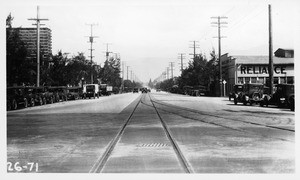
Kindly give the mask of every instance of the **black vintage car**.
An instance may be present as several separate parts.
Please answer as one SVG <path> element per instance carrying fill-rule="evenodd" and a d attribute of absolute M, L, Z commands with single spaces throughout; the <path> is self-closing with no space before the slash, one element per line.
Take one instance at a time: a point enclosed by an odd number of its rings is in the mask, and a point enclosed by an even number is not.
<path fill-rule="evenodd" d="M 264 85 L 259 83 L 247 83 L 249 84 L 244 84 L 242 88 L 243 88 L 243 91 L 241 93 L 237 94 L 235 94 L 234 100 L 234 104 L 238 104 L 236 103 L 241 102 L 245 105 L 247 105 L 248 102 L 251 106 L 254 103 L 259 104 L 261 100 L 263 95 Z"/>
<path fill-rule="evenodd" d="M 33 106 L 35 105 L 35 101 L 31 93 L 27 91 L 26 87 L 22 86 L 18 86 L 16 87 L 8 87 L 7 90 L 7 110 L 15 110 L 21 107 L 27 108 L 29 106 Z"/>
<path fill-rule="evenodd" d="M 33 106 L 39 104 L 37 105 L 42 105 L 47 103 L 46 100 L 44 89 L 43 87 L 26 87 L 25 90 L 27 92 L 28 96 L 30 96 L 34 99 L 34 103 L 30 104 Z"/>
<path fill-rule="evenodd" d="M 49 88 L 48 86 L 48 91 L 52 93 L 53 93 L 54 101 L 55 102 L 59 102 L 60 100 L 62 101 L 66 101 L 68 100 L 67 95 L 67 87 L 65 86 L 50 86 Z"/>
<path fill-rule="evenodd" d="M 294 85 L 290 84 L 279 84 L 275 86 L 275 93 L 271 96 L 265 96 L 262 101 L 261 104 L 261 106 L 275 105 L 279 107 L 289 107 L 293 112 L 295 107 L 295 103 L 294 96 L 295 98 L 294 89 Z"/>
<path fill-rule="evenodd" d="M 241 84 L 236 84 L 234 85 L 233 86 L 233 91 L 229 93 L 229 101 L 231 101 L 231 98 L 234 99 L 235 94 L 240 94 L 243 90 L 243 85 Z"/>
<path fill-rule="evenodd" d="M 83 92 L 83 91 L 82 87 L 67 87 L 68 95 L 68 100 L 75 100 L 81 98 L 82 98 Z"/>
<path fill-rule="evenodd" d="M 133 91 L 133 93 L 138 93 L 139 92 L 139 88 L 134 88 Z"/>

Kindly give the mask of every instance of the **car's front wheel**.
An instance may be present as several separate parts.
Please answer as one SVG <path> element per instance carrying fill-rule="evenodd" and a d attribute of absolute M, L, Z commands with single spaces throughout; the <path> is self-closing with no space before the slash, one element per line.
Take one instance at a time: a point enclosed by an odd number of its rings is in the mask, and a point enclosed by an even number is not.
<path fill-rule="evenodd" d="M 27 108 L 28 106 L 28 102 L 26 98 L 24 100 L 24 108 Z"/>

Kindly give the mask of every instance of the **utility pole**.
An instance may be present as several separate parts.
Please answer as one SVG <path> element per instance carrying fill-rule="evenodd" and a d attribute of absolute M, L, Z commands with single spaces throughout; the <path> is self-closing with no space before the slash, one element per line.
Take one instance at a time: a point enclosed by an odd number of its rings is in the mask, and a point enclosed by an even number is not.
<path fill-rule="evenodd" d="M 183 71 L 183 66 L 184 62 L 183 64 L 183 59 L 185 59 L 184 55 L 186 54 L 183 53 L 179 53 L 180 57 L 177 58 L 180 58 L 180 62 L 181 60 L 180 64 L 181 70 L 181 74 Z"/>
<path fill-rule="evenodd" d="M 173 72 L 174 62 L 170 62 L 171 70 L 170 68 L 171 72 L 171 77 L 173 80 L 174 75 L 173 77 Z"/>
<path fill-rule="evenodd" d="M 127 66 L 127 81 L 128 79 L 128 74 L 129 66 Z"/>
<path fill-rule="evenodd" d="M 99 24 L 85 24 L 91 26 L 91 35 L 87 37 L 89 37 L 89 42 L 87 42 L 91 44 L 90 46 L 90 50 L 89 48 L 90 52 L 90 56 L 89 56 L 91 60 L 91 84 L 92 84 L 94 83 L 93 78 L 93 57 L 95 57 L 91 54 L 93 54 L 93 49 L 94 51 L 93 46 L 94 40 L 92 39 L 97 38 L 97 36 L 93 36 L 93 26 L 98 25 Z"/>
<path fill-rule="evenodd" d="M 270 88 L 270 94 L 273 95 L 273 84 L 274 80 L 273 73 L 273 50 L 272 33 L 272 23 L 271 10 L 271 6 L 269 3 L 268 7 L 269 13 L 269 72 Z"/>
<path fill-rule="evenodd" d="M 106 61 L 108 61 L 109 55 L 111 53 L 113 53 L 108 51 L 108 46 L 113 44 L 111 43 L 106 43 L 106 53 L 105 51 L 106 55 Z"/>
<path fill-rule="evenodd" d="M 168 80 L 169 78 L 169 68 L 168 66 L 166 70 L 167 78 Z"/>
<path fill-rule="evenodd" d="M 200 48 L 201 47 L 197 44 L 195 44 L 200 42 L 198 41 L 189 41 L 194 43 L 189 47 L 191 48 L 193 48 L 193 54 L 189 54 L 192 55 L 193 55 L 193 61 L 195 59 L 196 55 L 196 48 Z M 193 47 L 191 47 L 191 46 L 192 46 Z"/>
<path fill-rule="evenodd" d="M 36 86 L 39 87 L 40 81 L 40 25 L 44 25 L 45 24 L 40 24 L 40 21 L 46 21 L 49 19 L 43 19 L 39 18 L 39 6 L 37 6 L 37 18 L 31 18 L 27 20 L 32 20 L 36 21 L 36 24 L 32 24 L 37 26 L 37 43 L 36 45 L 37 49 L 37 53 L 36 51 L 37 55 L 37 82 Z"/>
<path fill-rule="evenodd" d="M 221 53 L 221 38 L 226 38 L 222 36 L 221 35 L 221 27 L 225 27 L 226 26 L 221 26 L 221 24 L 227 24 L 227 22 L 221 22 L 221 19 L 225 19 L 228 17 L 222 16 L 223 17 L 218 16 L 216 17 L 211 17 L 212 19 L 216 19 L 219 21 L 210 23 L 213 24 L 217 24 L 218 30 L 218 49 L 219 53 L 218 51 L 219 61 L 219 69 L 220 75 L 219 79 L 220 89 L 220 97 L 224 96 L 222 94 L 222 70 Z M 217 26 L 212 26 L 215 27 Z"/>
<path fill-rule="evenodd" d="M 132 70 L 130 70 L 131 74 L 131 78 L 129 79 L 133 82 L 132 76 L 133 78 L 133 74 Z"/>

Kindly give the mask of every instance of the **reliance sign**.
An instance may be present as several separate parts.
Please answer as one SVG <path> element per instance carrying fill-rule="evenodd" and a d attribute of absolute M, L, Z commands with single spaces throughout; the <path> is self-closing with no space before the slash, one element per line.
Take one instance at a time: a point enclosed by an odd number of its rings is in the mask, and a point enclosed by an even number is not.
<path fill-rule="evenodd" d="M 248 66 L 241 66 L 241 74 L 268 74 L 268 66 L 252 66 L 246 65 Z M 280 66 L 274 66 L 274 73 L 279 74 L 286 74 L 286 67 Z"/>

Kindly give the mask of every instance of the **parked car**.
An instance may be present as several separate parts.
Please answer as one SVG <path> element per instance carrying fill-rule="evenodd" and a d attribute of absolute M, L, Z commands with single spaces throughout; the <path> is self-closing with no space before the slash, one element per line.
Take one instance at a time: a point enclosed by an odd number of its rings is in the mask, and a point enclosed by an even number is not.
<path fill-rule="evenodd" d="M 287 107 L 294 111 L 295 104 L 294 95 L 295 97 L 294 90 L 294 85 L 290 84 L 279 84 L 275 86 L 276 91 L 275 92 L 272 96 L 268 95 L 267 95 L 262 99 L 261 106 L 275 105 L 279 107 Z"/>
<path fill-rule="evenodd" d="M 44 88 L 42 87 L 26 87 L 25 90 L 27 91 L 28 95 L 30 95 L 33 99 L 34 97 L 34 102 L 36 106 L 36 104 L 40 105 L 43 105 L 47 103 L 46 100 L 45 94 L 44 92 Z"/>
<path fill-rule="evenodd" d="M 67 87 L 65 86 L 52 86 L 48 87 L 48 90 L 53 93 L 54 100 L 55 102 L 59 102 L 60 100 L 62 101 L 66 101 L 68 100 L 67 95 Z"/>
<path fill-rule="evenodd" d="M 99 84 L 98 86 L 98 84 L 87 84 L 83 86 L 83 94 L 84 98 L 92 98 L 90 97 L 97 98 L 95 97 L 99 98 L 100 94 Z"/>
<path fill-rule="evenodd" d="M 148 89 L 146 87 L 142 87 L 144 88 L 141 88 L 141 92 L 144 93 L 148 93 Z"/>
<path fill-rule="evenodd" d="M 34 106 L 35 104 L 34 98 L 33 98 L 31 94 L 28 94 L 28 92 L 25 88 L 25 86 L 18 86 L 14 87 L 8 87 L 7 90 L 7 110 L 15 110 L 22 106 L 25 108 L 26 108 L 29 106 Z"/>
<path fill-rule="evenodd" d="M 243 90 L 243 85 L 241 84 L 235 84 L 233 87 L 233 91 L 229 93 L 229 101 L 231 101 L 231 98 L 234 99 L 235 94 L 238 94 L 242 92 Z"/>
<path fill-rule="evenodd" d="M 246 106 L 248 102 L 251 106 L 254 103 L 259 104 L 263 95 L 263 93 L 264 85 L 259 83 L 249 83 L 247 84 L 243 84 L 243 90 L 241 93 L 237 94 L 235 94 L 234 100 L 234 104 L 238 104 L 236 103 L 241 102 Z"/>
<path fill-rule="evenodd" d="M 67 87 L 67 91 L 68 95 L 67 94 L 68 100 L 75 100 L 81 98 L 82 98 L 82 96 L 83 92 L 82 87 Z"/>
<path fill-rule="evenodd" d="M 139 88 L 134 88 L 133 91 L 133 93 L 138 93 L 139 92 Z"/>

